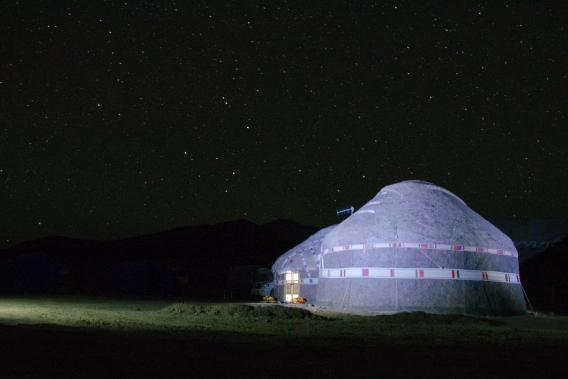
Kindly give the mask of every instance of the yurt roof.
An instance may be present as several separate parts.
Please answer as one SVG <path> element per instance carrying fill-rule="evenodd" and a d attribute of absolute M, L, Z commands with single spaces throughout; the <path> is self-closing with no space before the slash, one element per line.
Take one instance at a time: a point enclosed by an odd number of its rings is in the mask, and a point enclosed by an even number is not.
<path fill-rule="evenodd" d="M 470 208 L 457 196 L 445 189 L 428 182 L 413 180 L 409 180 L 384 187 L 377 195 L 347 219 L 327 234 L 324 243 L 323 249 L 339 246 L 366 243 L 397 242 L 442 244 L 447 243 L 465 246 L 479 246 L 503 249 L 517 253 L 515 247 L 510 238 Z"/>
<path fill-rule="evenodd" d="M 272 268 L 272 271 L 278 274 L 281 274 L 287 271 L 310 270 L 314 270 L 318 269 L 321 243 L 327 234 L 336 227 L 336 225 L 332 225 L 320 230 L 303 242 L 288 251 L 277 259 Z"/>

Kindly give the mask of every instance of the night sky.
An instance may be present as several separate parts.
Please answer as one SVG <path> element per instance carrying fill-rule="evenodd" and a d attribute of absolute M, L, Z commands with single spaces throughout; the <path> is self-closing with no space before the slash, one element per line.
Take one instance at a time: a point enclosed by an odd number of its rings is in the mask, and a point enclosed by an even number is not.
<path fill-rule="evenodd" d="M 0 248 L 48 235 L 95 239 L 113 239 L 167 230 L 175 227 L 244 219 L 260 224 L 283 218 L 321 227 L 342 221 L 334 212 L 343 206 L 361 207 L 384 186 L 407 179 L 427 180 L 450 190 L 485 218 L 565 218 L 568 214 L 567 124 L 568 98 L 568 10 L 562 1 L 457 2 L 451 1 L 202 1 L 169 1 L 9 1 L 0 12 Z"/>

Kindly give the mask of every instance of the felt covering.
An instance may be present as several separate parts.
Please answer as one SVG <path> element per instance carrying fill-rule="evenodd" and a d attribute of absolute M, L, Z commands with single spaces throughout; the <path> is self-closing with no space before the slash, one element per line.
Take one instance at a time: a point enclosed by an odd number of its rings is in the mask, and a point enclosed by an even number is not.
<path fill-rule="evenodd" d="M 375 197 L 347 219 L 327 233 L 321 245 L 320 275 L 317 287 L 316 304 L 336 309 L 362 311 L 425 311 L 435 313 L 458 313 L 478 315 L 514 315 L 527 313 L 519 276 L 518 254 L 511 239 L 471 209 L 459 198 L 443 188 L 421 181 L 406 181 L 385 187 Z"/>

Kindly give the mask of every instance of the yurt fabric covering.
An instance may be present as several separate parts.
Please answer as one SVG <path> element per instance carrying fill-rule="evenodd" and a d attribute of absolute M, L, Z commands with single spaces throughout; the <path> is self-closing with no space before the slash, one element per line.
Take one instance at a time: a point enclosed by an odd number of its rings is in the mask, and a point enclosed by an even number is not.
<path fill-rule="evenodd" d="M 321 246 L 323 239 L 336 225 L 322 229 L 310 237 L 304 242 L 283 254 L 274 264 L 272 268 L 275 280 L 275 296 L 279 299 L 286 300 L 286 284 L 290 285 L 290 280 L 286 281 L 286 272 L 292 272 L 297 273 L 298 277 L 297 283 L 298 295 L 311 302 L 315 302 L 318 281 L 319 279 L 319 268 L 321 257 Z"/>
<path fill-rule="evenodd" d="M 385 187 L 370 201 L 348 218 L 327 233 L 321 245 L 320 274 L 317 287 L 316 305 L 343 310 L 381 312 L 424 311 L 434 313 L 458 313 L 476 315 L 514 315 L 527 313 L 519 275 L 518 254 L 511 239 L 471 209 L 459 198 L 445 189 L 424 181 L 406 181 Z"/>

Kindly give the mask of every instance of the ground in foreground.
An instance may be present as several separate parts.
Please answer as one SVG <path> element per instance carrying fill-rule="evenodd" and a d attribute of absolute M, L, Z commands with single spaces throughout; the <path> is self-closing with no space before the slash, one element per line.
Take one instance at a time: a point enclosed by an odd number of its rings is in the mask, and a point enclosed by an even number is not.
<path fill-rule="evenodd" d="M 156 301 L 117 300 L 82 298 L 0 299 L 0 376 L 4 378 L 38 377 L 217 377 L 230 376 L 234 378 L 307 376 L 350 377 L 431 377 L 454 376 L 478 378 L 529 377 L 568 378 L 568 365 L 565 358 L 568 351 L 568 318 L 538 315 L 506 318 L 477 318 L 458 315 L 433 315 L 419 312 L 376 316 L 363 316 L 335 313 L 307 305 L 287 306 L 272 304 L 219 303 L 191 302 L 187 300 Z"/>

